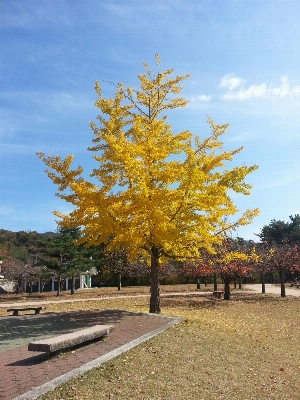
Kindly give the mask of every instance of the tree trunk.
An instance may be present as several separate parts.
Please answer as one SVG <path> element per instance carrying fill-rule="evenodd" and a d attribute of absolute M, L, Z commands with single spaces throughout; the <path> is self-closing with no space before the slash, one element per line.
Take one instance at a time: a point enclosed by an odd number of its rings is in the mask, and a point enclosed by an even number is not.
<path fill-rule="evenodd" d="M 207 287 L 207 277 L 205 274 L 204 281 L 205 287 Z"/>
<path fill-rule="evenodd" d="M 32 294 L 32 292 L 33 286 L 32 281 L 30 281 L 28 282 L 29 290 L 29 296 L 33 295 Z"/>
<path fill-rule="evenodd" d="M 243 277 L 239 276 L 239 289 L 242 289 L 242 278 Z"/>
<path fill-rule="evenodd" d="M 19 280 L 17 280 L 16 283 L 15 290 L 15 294 L 19 294 L 20 289 Z"/>
<path fill-rule="evenodd" d="M 150 301 L 150 307 L 149 312 L 152 313 L 160 313 L 160 294 L 159 277 L 158 272 L 159 274 L 159 264 L 158 260 L 159 260 L 158 248 L 154 246 L 152 246 L 151 251 L 151 268 L 150 275 L 151 287 L 150 292 L 151 290 Z"/>
<path fill-rule="evenodd" d="M 59 275 L 58 280 L 58 285 L 57 292 L 57 296 L 60 296 L 61 290 L 61 278 Z"/>
<path fill-rule="evenodd" d="M 280 275 L 281 291 L 281 297 L 285 297 L 286 296 L 285 291 L 284 275 L 284 272 L 281 268 L 280 270 Z"/>
<path fill-rule="evenodd" d="M 198 277 L 197 282 L 197 290 L 200 290 L 201 288 L 200 280 Z"/>
<path fill-rule="evenodd" d="M 74 295 L 75 293 L 75 278 L 73 275 L 71 278 L 71 295 Z"/>
<path fill-rule="evenodd" d="M 214 291 L 215 291 L 219 290 L 217 288 L 217 275 L 218 274 L 214 273 Z"/>
<path fill-rule="evenodd" d="M 230 280 L 226 279 L 224 279 L 224 300 L 230 300 Z"/>
<path fill-rule="evenodd" d="M 263 295 L 265 292 L 265 277 L 264 273 L 261 273 L 261 277 L 262 291 Z"/>
<path fill-rule="evenodd" d="M 118 273 L 118 291 L 122 290 L 121 289 L 121 273 Z"/>
<path fill-rule="evenodd" d="M 236 278 L 234 278 L 234 288 L 235 290 L 237 285 L 236 282 Z"/>

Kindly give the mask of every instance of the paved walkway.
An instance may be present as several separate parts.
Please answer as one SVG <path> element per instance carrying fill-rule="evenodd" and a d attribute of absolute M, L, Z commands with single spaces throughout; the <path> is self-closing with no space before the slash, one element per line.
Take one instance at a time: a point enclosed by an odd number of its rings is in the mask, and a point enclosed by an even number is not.
<path fill-rule="evenodd" d="M 48 313 L 36 315 L 27 315 L 4 317 L 0 317 L 0 400 L 7 400 L 15 399 L 22 400 L 28 400 L 35 399 L 41 395 L 73 377 L 77 376 L 126 351 L 140 343 L 154 336 L 180 321 L 181 319 L 159 315 L 143 313 L 137 313 L 118 310 L 106 310 L 102 311 L 78 311 L 63 313 Z M 115 325 L 114 331 L 110 333 L 105 341 L 99 341 L 66 354 L 62 357 L 54 357 L 50 359 L 47 354 L 36 352 L 28 352 L 28 342 L 84 328 L 97 324 L 111 324 Z"/>
<path fill-rule="evenodd" d="M 281 289 L 280 285 L 269 284 L 265 284 L 265 293 L 268 294 L 276 294 L 280 295 L 281 293 Z M 300 288 L 298 289 L 295 287 L 288 287 L 286 284 L 285 288 L 286 296 L 296 296 L 296 297 L 300 296 Z M 244 285 L 244 289 L 253 291 L 257 293 L 262 293 L 262 285 L 260 284 L 253 284 L 249 285 Z"/>

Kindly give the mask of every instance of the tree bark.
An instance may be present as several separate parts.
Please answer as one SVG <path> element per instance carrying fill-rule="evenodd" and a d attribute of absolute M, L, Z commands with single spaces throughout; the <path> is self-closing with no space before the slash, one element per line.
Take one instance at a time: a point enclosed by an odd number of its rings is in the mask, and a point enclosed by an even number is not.
<path fill-rule="evenodd" d="M 75 278 L 73 275 L 71 278 L 71 295 L 74 295 L 75 293 Z"/>
<path fill-rule="evenodd" d="M 262 291 L 263 295 L 265 292 L 265 277 L 264 273 L 261 273 L 261 277 Z"/>
<path fill-rule="evenodd" d="M 197 282 L 197 288 L 195 289 L 200 290 L 201 288 L 200 279 L 198 277 Z"/>
<path fill-rule="evenodd" d="M 29 296 L 33 295 L 32 294 L 32 292 L 33 286 L 32 281 L 30 281 L 28 282 L 29 292 Z"/>
<path fill-rule="evenodd" d="M 149 312 L 159 314 L 161 310 L 160 309 L 160 295 L 159 274 L 159 251 L 157 247 L 156 246 L 152 246 L 151 251 L 151 265 L 150 278 L 151 286 L 150 305 Z"/>
<path fill-rule="evenodd" d="M 281 291 L 281 297 L 285 297 L 286 296 L 285 291 L 284 275 L 284 272 L 281 268 L 280 270 L 280 275 Z"/>
<path fill-rule="evenodd" d="M 118 291 L 122 290 L 121 289 L 121 273 L 118 273 Z"/>
<path fill-rule="evenodd" d="M 61 290 L 61 278 L 59 275 L 58 280 L 58 285 L 57 292 L 57 296 L 60 296 Z"/>
<path fill-rule="evenodd" d="M 219 290 L 217 288 L 217 275 L 218 274 L 214 273 L 214 291 L 215 291 Z"/>
<path fill-rule="evenodd" d="M 243 277 L 239 276 L 239 289 L 242 289 L 242 278 Z"/>
<path fill-rule="evenodd" d="M 230 300 L 230 280 L 226 279 L 224 279 L 224 300 Z"/>
<path fill-rule="evenodd" d="M 234 278 L 234 288 L 235 290 L 237 285 L 236 282 L 236 278 Z"/>

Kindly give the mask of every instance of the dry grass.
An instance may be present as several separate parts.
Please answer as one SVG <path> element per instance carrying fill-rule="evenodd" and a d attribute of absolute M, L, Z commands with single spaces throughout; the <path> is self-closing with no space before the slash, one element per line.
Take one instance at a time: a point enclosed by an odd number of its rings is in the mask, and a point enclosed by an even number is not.
<path fill-rule="evenodd" d="M 185 321 L 174 327 L 107 363 L 69 382 L 41 397 L 42 400 L 97 399 L 147 400 L 172 399 L 235 399 L 252 400 L 285 399 L 294 400 L 299 399 L 300 353 L 299 347 L 300 333 L 299 327 L 300 303 L 298 298 L 281 298 L 274 295 L 245 295 L 239 294 L 228 302 L 211 300 L 211 297 L 162 298 L 163 314 L 181 316 Z M 106 300 L 101 302 L 101 307 L 148 311 L 148 298 Z M 80 305 L 91 309 L 97 305 L 92 302 L 87 302 Z"/>
<path fill-rule="evenodd" d="M 210 296 L 161 297 L 163 314 L 183 317 L 185 321 L 180 324 L 106 363 L 42 396 L 40 400 L 106 399 L 139 400 L 182 399 L 213 400 L 217 399 L 246 400 L 281 400 L 286 399 L 295 400 L 300 398 L 299 378 L 300 374 L 300 332 L 299 328 L 300 314 L 300 299 L 295 297 L 281 298 L 275 295 L 245 294 L 240 292 L 232 296 L 232 301 L 215 300 Z M 117 299 L 48 305 L 47 312 L 82 309 L 89 310 L 111 308 L 148 311 L 148 297 L 133 298 Z M 189 290 L 196 289 L 193 284 Z M 126 293 L 124 288 L 120 294 Z M 148 289 L 141 291 L 146 294 Z M 181 287 L 184 292 L 188 289 Z M 114 289 L 111 295 L 116 294 Z"/>
<path fill-rule="evenodd" d="M 101 302 L 100 306 L 102 306 L 102 299 L 106 297 L 126 296 L 145 295 L 149 296 L 149 287 L 130 286 L 122 288 L 120 292 L 114 287 L 109 287 L 86 289 L 77 290 L 74 295 L 70 295 L 70 291 L 63 291 L 59 297 L 57 297 L 56 292 L 32 293 L 33 294 L 25 293 L 16 294 L 12 293 L 0 293 L 0 305 L 1 307 L 1 303 L 19 303 L 20 307 L 24 302 L 41 302 L 66 300 L 71 302 L 66 304 L 63 303 L 56 306 L 47 306 L 47 311 L 60 311 L 99 308 L 99 301 L 94 301 L 90 299 L 99 299 Z M 161 286 L 161 293 L 180 292 L 178 293 L 195 292 L 196 284 L 188 284 L 186 285 L 165 285 Z M 213 291 L 213 285 L 209 285 L 206 287 L 203 286 L 200 292 Z M 6 308 L 0 308 L 0 315 L 7 315 Z M 76 302 L 79 300 L 87 300 L 87 304 L 80 303 Z"/>
<path fill-rule="evenodd" d="M 27 293 L 22 293 L 18 294 L 12 293 L 0 293 L 0 302 L 23 302 L 45 300 L 54 300 L 61 299 L 63 300 L 77 298 L 86 298 L 102 296 L 130 295 L 143 294 L 149 294 L 149 286 L 130 286 L 126 287 L 122 287 L 121 291 L 118 291 L 116 287 L 107 287 L 84 289 L 78 289 L 73 296 L 70 294 L 70 290 L 61 292 L 61 295 L 57 298 L 56 291 L 40 293 L 35 292 L 31 294 Z M 188 284 L 184 285 L 161 285 L 161 293 L 174 292 L 178 292 L 195 291 L 196 287 L 196 284 Z M 213 285 L 209 285 L 205 288 L 202 284 L 202 291 L 212 290 Z"/>

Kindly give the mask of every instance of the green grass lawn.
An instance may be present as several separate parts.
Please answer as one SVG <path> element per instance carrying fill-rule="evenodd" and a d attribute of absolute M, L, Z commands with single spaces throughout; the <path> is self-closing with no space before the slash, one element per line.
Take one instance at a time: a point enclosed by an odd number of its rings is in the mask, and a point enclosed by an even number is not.
<path fill-rule="evenodd" d="M 131 350 L 46 394 L 39 399 L 50 399 L 116 399 L 129 400 L 189 399 L 206 400 L 225 399 L 252 400 L 284 399 L 295 400 L 300 399 L 300 298 L 283 298 L 273 295 L 241 294 L 232 295 L 232 301 L 215 300 L 210 296 L 204 297 L 162 298 L 162 308 L 163 314 L 183 317 L 184 321 Z M 103 308 L 116 308 L 137 311 L 148 311 L 148 298 L 127 298 L 58 305 L 49 306 L 47 311 L 61 311 L 73 309 L 86 309 Z"/>

